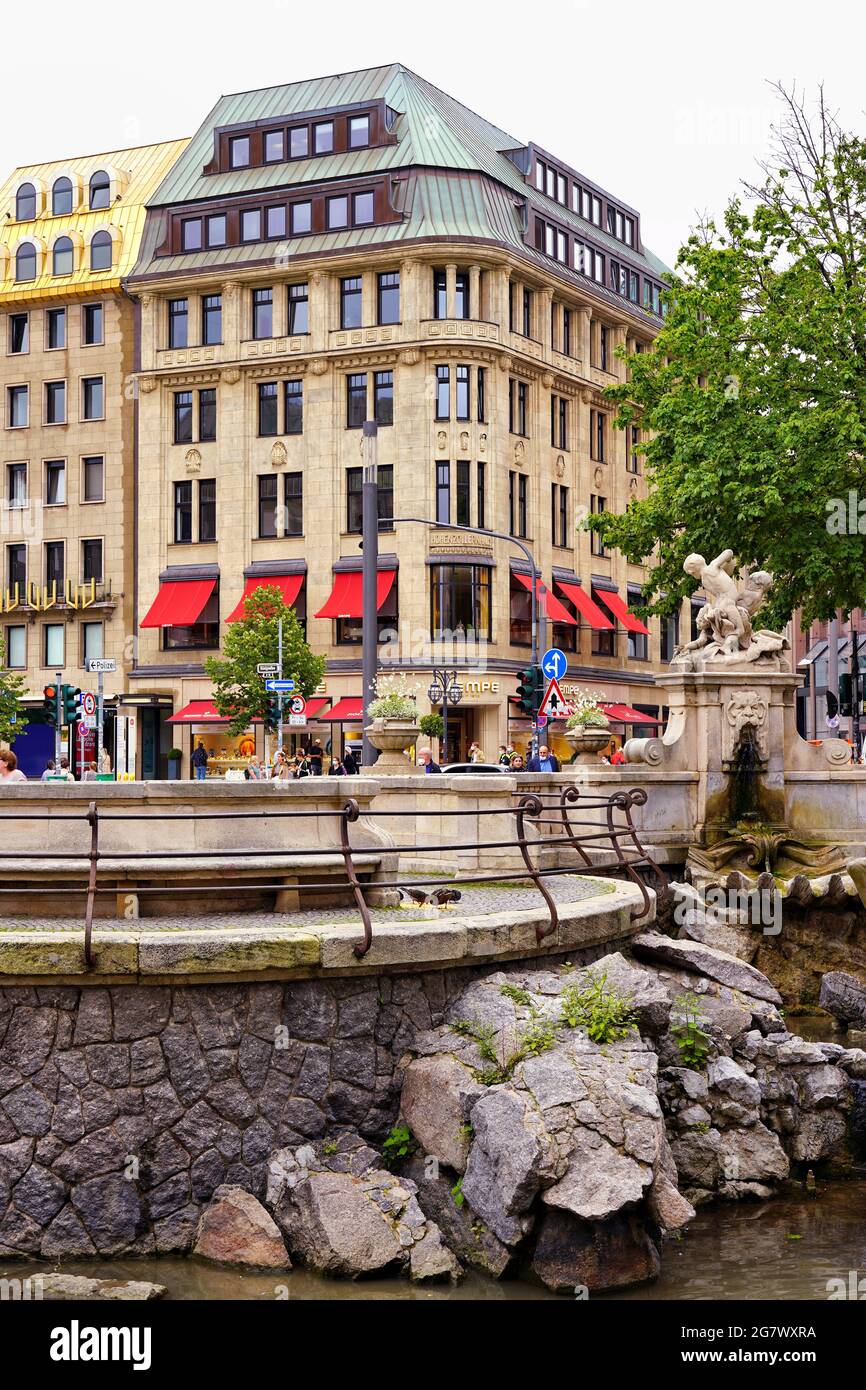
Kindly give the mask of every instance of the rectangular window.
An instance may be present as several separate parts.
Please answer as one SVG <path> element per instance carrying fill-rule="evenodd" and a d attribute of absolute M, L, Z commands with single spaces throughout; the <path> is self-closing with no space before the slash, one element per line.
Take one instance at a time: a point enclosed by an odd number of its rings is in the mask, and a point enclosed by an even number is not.
<path fill-rule="evenodd" d="M 451 411 L 450 404 L 450 368 L 446 365 L 436 367 L 436 420 L 450 420 Z"/>
<path fill-rule="evenodd" d="M 599 328 L 599 366 L 601 370 L 607 371 L 609 359 L 608 353 L 609 335 L 609 331 L 606 325 L 600 323 Z"/>
<path fill-rule="evenodd" d="M 45 543 L 45 584 L 50 588 L 55 585 L 58 595 L 63 590 L 65 575 L 65 541 L 54 541 Z"/>
<path fill-rule="evenodd" d="M 455 278 L 455 318 L 468 320 L 470 316 L 470 302 L 469 275 L 465 272 L 458 272 Z"/>
<path fill-rule="evenodd" d="M 457 633 L 473 635 L 476 639 L 489 641 L 491 637 L 492 621 L 490 569 L 485 566 L 453 565 L 436 565 L 430 567 L 431 579 L 431 633 L 435 641 Z"/>
<path fill-rule="evenodd" d="M 640 429 L 636 426 L 630 426 L 630 451 L 628 457 L 628 471 L 633 474 L 640 474 L 640 456 L 639 447 L 641 442 L 640 437 Z"/>
<path fill-rule="evenodd" d="M 509 431 L 526 438 L 527 429 L 528 384 L 514 379 L 509 379 Z"/>
<path fill-rule="evenodd" d="M 258 476 L 258 537 L 263 538 L 275 538 L 277 534 L 277 515 L 278 475 L 271 474 Z"/>
<path fill-rule="evenodd" d="M 298 159 L 307 158 L 309 154 L 309 127 L 305 125 L 291 128 L 289 132 L 289 155 L 291 159 Z"/>
<path fill-rule="evenodd" d="M 486 526 L 486 463 L 480 460 L 476 466 L 477 488 L 477 512 L 476 525 L 483 530 Z"/>
<path fill-rule="evenodd" d="M 290 210 L 292 235 L 299 235 L 311 232 L 311 222 L 312 204 L 308 200 L 291 204 Z"/>
<path fill-rule="evenodd" d="M 66 309 L 51 309 L 46 312 L 47 340 L 47 349 L 52 350 L 60 350 L 66 348 Z"/>
<path fill-rule="evenodd" d="M 590 548 L 592 556 L 605 557 L 607 553 L 601 534 L 593 530 L 590 534 Z M 606 497 L 592 494 L 590 498 L 590 513 L 597 515 L 606 510 Z"/>
<path fill-rule="evenodd" d="M 27 502 L 27 464 L 23 462 L 18 462 L 7 465 L 7 490 L 8 508 L 13 509 L 25 508 Z"/>
<path fill-rule="evenodd" d="M 192 490 L 193 486 L 191 481 L 174 482 L 174 542 L 177 544 L 192 543 Z"/>
<path fill-rule="evenodd" d="M 288 295 L 288 334 L 293 335 L 307 334 L 309 330 L 308 297 L 308 286 L 305 282 L 301 284 L 291 284 L 287 287 Z"/>
<path fill-rule="evenodd" d="M 568 548 L 568 526 L 569 488 L 553 483 L 551 487 L 551 537 L 553 545 L 562 548 Z"/>
<path fill-rule="evenodd" d="M 362 327 L 362 277 L 350 277 L 341 280 L 341 329 L 356 329 Z"/>
<path fill-rule="evenodd" d="M 398 272 L 391 272 L 378 274 L 378 296 L 377 317 L 379 325 L 392 325 L 400 322 L 400 276 Z"/>
<path fill-rule="evenodd" d="M 327 228 L 331 230 L 345 229 L 348 225 L 348 199 L 346 195 L 330 197 L 326 200 Z"/>
<path fill-rule="evenodd" d="M 248 136 L 238 136 L 231 139 L 229 143 L 230 167 L 234 169 L 248 167 L 250 163 L 250 140 Z"/>
<path fill-rule="evenodd" d="M 393 424 L 394 412 L 394 393 L 393 370 L 376 372 L 374 376 L 374 419 L 379 426 L 389 426 Z"/>
<path fill-rule="evenodd" d="M 456 420 L 461 421 L 468 421 L 470 417 L 470 389 L 469 380 L 470 370 L 468 366 L 458 366 L 456 370 Z"/>
<path fill-rule="evenodd" d="M 216 479 L 204 479 L 199 481 L 199 523 L 198 538 L 199 542 L 211 542 L 217 539 L 216 523 Z"/>
<path fill-rule="evenodd" d="M 95 420 L 104 418 L 104 377 L 86 377 L 82 379 L 82 420 Z"/>
<path fill-rule="evenodd" d="M 49 425 L 66 423 L 66 381 L 45 382 L 45 423 Z"/>
<path fill-rule="evenodd" d="M 5 631 L 6 643 L 6 658 L 7 666 L 11 669 L 25 669 L 27 664 L 27 630 L 25 625 L 7 626 Z"/>
<path fill-rule="evenodd" d="M 225 246 L 227 241 L 227 221 L 225 215 L 220 214 L 207 217 L 207 243 L 209 248 L 217 249 Z"/>
<path fill-rule="evenodd" d="M 456 525 L 471 525 L 470 515 L 471 497 L 471 488 L 470 465 L 469 461 L 458 460 L 456 466 L 456 490 L 455 494 L 456 510 Z"/>
<path fill-rule="evenodd" d="M 83 345 L 101 345 L 104 340 L 104 320 L 103 305 L 98 303 L 84 305 L 82 315 L 82 337 Z"/>
<path fill-rule="evenodd" d="M 27 427 L 29 420 L 29 388 L 25 385 L 7 387 L 7 419 L 9 428 L 18 428 Z"/>
<path fill-rule="evenodd" d="M 184 649 L 219 648 L 219 595 L 217 586 L 209 599 L 197 622 L 188 626 L 167 627 L 162 629 L 164 650 L 180 650 Z"/>
<path fill-rule="evenodd" d="M 367 381 L 366 374 L 352 374 L 347 377 L 347 428 L 362 428 L 366 419 L 367 401 Z"/>
<path fill-rule="evenodd" d="M 174 444 L 191 444 L 193 437 L 193 400 L 191 391 L 174 392 Z"/>
<path fill-rule="evenodd" d="M 280 129 L 272 131 L 265 132 L 263 153 L 265 162 L 279 162 L 285 159 L 285 132 Z"/>
<path fill-rule="evenodd" d="M 303 534 L 303 475 L 300 471 L 284 475 L 285 521 L 284 532 L 286 536 L 299 536 Z"/>
<path fill-rule="evenodd" d="M 522 335 L 528 338 L 531 337 L 532 323 L 532 314 L 533 298 L 532 291 L 524 287 L 522 294 Z"/>
<path fill-rule="evenodd" d="M 168 300 L 168 347 L 174 349 L 188 347 L 188 300 L 183 298 Z"/>
<path fill-rule="evenodd" d="M 433 317 L 438 320 L 445 319 L 447 315 L 447 278 L 445 270 L 435 270 L 433 276 L 434 299 L 433 312 Z"/>
<path fill-rule="evenodd" d="M 263 288 L 252 291 L 252 339 L 267 339 L 273 337 L 273 292 L 271 288 Z"/>
<path fill-rule="evenodd" d="M 216 439 L 217 427 L 217 393 L 216 388 L 204 388 L 199 391 L 199 442 L 212 442 Z"/>
<path fill-rule="evenodd" d="M 84 582 L 94 581 L 102 584 L 103 576 L 103 539 L 86 539 L 81 541 L 82 551 L 82 578 Z"/>
<path fill-rule="evenodd" d="M 364 115 L 350 118 L 348 124 L 348 143 L 350 149 L 364 148 L 370 144 L 370 115 Z"/>
<path fill-rule="evenodd" d="M 486 420 L 486 368 L 477 368 L 477 377 L 476 414 L 479 423 L 484 423 Z"/>
<path fill-rule="evenodd" d="M 351 534 L 360 534 L 362 530 L 362 504 L 363 468 L 350 468 L 346 470 L 347 494 L 346 531 Z"/>
<path fill-rule="evenodd" d="M 674 652 L 679 643 L 679 612 L 660 619 L 660 660 L 664 663 L 668 663 L 672 660 Z"/>
<path fill-rule="evenodd" d="M 86 668 L 89 661 L 103 658 L 104 650 L 103 624 L 99 622 L 83 622 L 81 626 L 81 664 Z"/>
<path fill-rule="evenodd" d="M 274 436 L 278 434 L 278 392 L 277 383 L 258 383 L 258 430 L 259 436 Z"/>
<path fill-rule="evenodd" d="M 393 465 L 379 466 L 378 475 L 378 515 L 380 531 L 393 531 L 394 503 L 394 488 Z"/>
<path fill-rule="evenodd" d="M 265 209 L 265 235 L 267 239 L 283 238 L 286 233 L 286 209 L 284 205 L 274 205 Z"/>
<path fill-rule="evenodd" d="M 261 240 L 261 209 L 246 209 L 241 212 L 240 227 L 240 238 L 243 243 L 254 242 Z"/>
<path fill-rule="evenodd" d="M 593 655 L 612 657 L 616 656 L 616 629 L 597 630 L 593 628 L 591 650 Z M 601 612 L 606 612 L 601 592 L 592 585 L 591 590 L 591 599 L 601 607 Z"/>
<path fill-rule="evenodd" d="M 8 585 L 13 591 L 16 585 L 22 594 L 26 587 L 27 573 L 26 561 L 27 549 L 25 544 L 21 543 L 7 546 L 7 569 Z"/>
<path fill-rule="evenodd" d="M 627 636 L 627 654 L 630 659 L 645 661 L 648 659 L 648 639 L 645 633 L 629 632 Z M 639 586 L 627 585 L 627 604 L 630 610 L 640 606 L 643 601 L 641 590 Z"/>
<path fill-rule="evenodd" d="M 303 433 L 303 383 L 301 379 L 291 379 L 284 382 L 284 431 L 286 435 Z"/>
<path fill-rule="evenodd" d="M 9 353 L 14 354 L 26 353 L 29 349 L 29 315 L 25 313 L 9 314 Z"/>
<path fill-rule="evenodd" d="M 316 155 L 332 152 L 334 147 L 334 125 L 332 120 L 315 124 L 314 129 L 314 147 Z"/>
<path fill-rule="evenodd" d="M 66 491 L 66 460 L 46 460 L 44 467 L 45 475 L 44 505 L 51 506 L 65 505 L 67 500 Z"/>
<path fill-rule="evenodd" d="M 527 480 L 526 474 L 519 474 L 517 478 L 517 535 L 521 538 L 525 538 L 528 534 Z"/>
<path fill-rule="evenodd" d="M 527 477 L 512 470 L 509 474 L 509 531 L 511 535 L 524 539 L 527 535 L 528 510 L 527 505 Z"/>
<path fill-rule="evenodd" d="M 593 409 L 590 413 L 590 456 L 593 461 L 604 462 L 606 455 L 606 413 Z"/>
<path fill-rule="evenodd" d="M 201 218 L 184 219 L 181 225 L 181 248 L 185 252 L 202 250 L 202 222 Z"/>
<path fill-rule="evenodd" d="M 64 624 L 46 624 L 43 628 L 43 666 L 62 669 L 65 664 L 65 629 Z"/>
<path fill-rule="evenodd" d="M 202 345 L 216 345 L 222 342 L 221 294 L 202 296 Z"/>
<path fill-rule="evenodd" d="M 441 461 L 436 463 L 436 492 L 435 517 L 437 524 L 445 526 L 450 525 L 450 463 L 446 461 Z"/>
<path fill-rule="evenodd" d="M 102 456 L 89 456 L 82 459 L 83 488 L 83 502 L 104 502 L 104 460 Z"/>
<path fill-rule="evenodd" d="M 361 226 L 373 224 L 374 220 L 374 194 L 370 192 L 364 192 L 353 195 L 353 226 Z"/>

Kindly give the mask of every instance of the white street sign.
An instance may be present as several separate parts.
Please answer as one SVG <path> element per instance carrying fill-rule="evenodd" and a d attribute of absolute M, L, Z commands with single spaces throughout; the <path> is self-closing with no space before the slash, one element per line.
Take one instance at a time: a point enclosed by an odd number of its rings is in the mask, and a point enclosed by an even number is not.
<path fill-rule="evenodd" d="M 304 697 L 298 696 L 294 696 L 289 702 L 289 707 L 291 715 L 301 716 L 305 716 L 306 706 L 306 701 Z"/>
<path fill-rule="evenodd" d="M 97 725 L 97 720 L 95 715 L 84 714 L 81 719 L 81 724 L 84 729 L 95 729 Z"/>
<path fill-rule="evenodd" d="M 81 699 L 81 705 L 83 713 L 86 717 L 94 716 L 96 712 L 96 698 L 93 693 L 88 691 L 83 693 Z"/>
<path fill-rule="evenodd" d="M 302 715 L 290 714 L 288 718 L 288 724 L 291 726 L 304 726 L 306 723 L 306 716 Z"/>
<path fill-rule="evenodd" d="M 115 673 L 117 668 L 116 659 L 112 658 L 90 658 L 87 663 L 87 668 L 90 673 Z"/>
<path fill-rule="evenodd" d="M 276 663 L 261 663 L 257 665 L 257 673 L 262 676 L 279 676 L 279 665 Z"/>

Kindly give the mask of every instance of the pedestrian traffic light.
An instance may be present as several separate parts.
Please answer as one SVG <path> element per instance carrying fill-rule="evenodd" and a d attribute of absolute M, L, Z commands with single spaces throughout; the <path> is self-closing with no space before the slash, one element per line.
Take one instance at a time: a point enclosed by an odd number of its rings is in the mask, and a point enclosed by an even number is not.
<path fill-rule="evenodd" d="M 277 731 L 279 726 L 279 722 L 280 700 L 278 695 L 270 694 L 266 696 L 266 707 L 264 720 L 266 729 L 271 732 Z"/>
<path fill-rule="evenodd" d="M 517 673 L 517 699 L 522 712 L 532 717 L 536 715 L 543 695 L 544 685 L 544 676 L 540 666 L 531 666 Z"/>
<path fill-rule="evenodd" d="M 839 712 L 842 717 L 850 717 L 853 711 L 852 696 L 852 676 L 848 673 L 841 673 L 839 676 Z"/>
<path fill-rule="evenodd" d="M 62 724 L 72 724 L 79 718 L 81 690 L 70 684 L 63 684 L 61 688 L 62 694 Z"/>
<path fill-rule="evenodd" d="M 43 690 L 44 700 L 43 710 L 52 724 L 58 724 L 61 711 L 61 702 L 60 687 L 55 684 L 45 685 Z"/>

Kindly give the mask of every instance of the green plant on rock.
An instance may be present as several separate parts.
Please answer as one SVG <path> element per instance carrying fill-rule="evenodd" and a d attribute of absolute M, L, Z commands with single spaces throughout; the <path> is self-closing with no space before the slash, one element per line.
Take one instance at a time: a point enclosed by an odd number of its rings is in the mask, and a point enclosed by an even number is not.
<path fill-rule="evenodd" d="M 323 1155 L 329 1156 L 335 1154 L 338 1150 L 338 1145 L 336 1141 L 330 1140 L 324 1140 L 322 1147 Z"/>
<path fill-rule="evenodd" d="M 535 1008 L 530 1009 L 530 1022 L 520 1035 L 516 1049 L 507 1057 L 500 1056 L 494 1043 L 499 1031 L 494 1026 L 466 1020 L 460 1020 L 450 1025 L 451 1031 L 474 1040 L 485 1066 L 473 1069 L 473 1075 L 480 1084 L 487 1086 L 502 1084 L 510 1079 L 517 1065 L 527 1057 L 539 1055 L 553 1047 L 556 1041 L 556 1022 L 542 1017 Z"/>
<path fill-rule="evenodd" d="M 462 1208 L 465 1203 L 465 1198 L 462 1191 L 463 1177 L 461 1175 L 451 1189 L 451 1194 L 455 1205 L 458 1209 Z"/>
<path fill-rule="evenodd" d="M 599 974 L 585 972 L 575 983 L 566 987 L 560 996 L 562 1024 L 572 1028 L 581 1027 L 595 1044 L 605 1044 L 622 1039 L 636 1028 L 636 1018 L 631 997 L 622 994 L 607 982 L 606 972 Z"/>
<path fill-rule="evenodd" d="M 530 1022 L 521 1035 L 518 1049 L 511 1063 L 511 1069 L 526 1057 L 539 1055 L 551 1049 L 556 1044 L 556 1021 L 544 1018 L 537 1010 L 532 1009 Z"/>
<path fill-rule="evenodd" d="M 515 1003 L 520 1005 L 527 1006 L 531 1005 L 531 997 L 526 989 L 507 982 L 500 987 L 500 994 L 510 999 Z"/>
<path fill-rule="evenodd" d="M 688 992 L 677 997 L 674 1002 L 676 1013 L 672 1015 L 670 1030 L 675 1040 L 682 1062 L 687 1068 L 702 1072 L 706 1067 L 710 1040 L 708 1034 L 701 1025 L 707 1020 L 700 1014 L 699 1001 L 694 994 Z"/>
<path fill-rule="evenodd" d="M 385 1166 L 390 1169 L 399 1159 L 410 1157 L 416 1152 L 418 1145 L 407 1126 L 394 1125 L 382 1146 L 382 1159 Z"/>

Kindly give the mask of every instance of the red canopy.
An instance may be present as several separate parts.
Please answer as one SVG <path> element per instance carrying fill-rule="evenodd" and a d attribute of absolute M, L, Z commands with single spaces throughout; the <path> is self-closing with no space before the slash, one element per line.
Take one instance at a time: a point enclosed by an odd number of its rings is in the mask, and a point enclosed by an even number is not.
<path fill-rule="evenodd" d="M 168 723 L 173 724 L 202 723 L 207 722 L 227 724 L 229 719 L 220 715 L 211 701 L 205 700 L 198 700 L 190 703 L 168 719 Z"/>
<path fill-rule="evenodd" d="M 161 583 L 158 593 L 140 626 L 151 628 L 171 626 L 191 626 L 197 622 L 216 586 L 216 579 L 202 580 L 166 581 Z"/>
<path fill-rule="evenodd" d="M 659 725 L 660 721 L 650 715 L 637 710 L 627 705 L 619 704 L 602 704 L 602 708 L 612 722 L 628 724 Z"/>
<path fill-rule="evenodd" d="M 629 611 L 627 605 L 617 592 L 606 590 L 598 590 L 599 596 L 628 632 L 649 635 L 649 630 L 638 618 Z"/>
<path fill-rule="evenodd" d="M 266 586 L 274 586 L 279 589 L 286 604 L 292 606 L 296 602 L 304 581 L 304 574 L 285 574 L 247 579 L 243 593 L 239 602 L 226 621 L 233 622 L 241 620 L 244 616 L 245 606 L 246 601 L 258 588 Z"/>
<path fill-rule="evenodd" d="M 344 697 L 326 714 L 321 717 L 327 722 L 358 723 L 363 722 L 363 696 Z"/>
<path fill-rule="evenodd" d="M 590 595 L 583 590 L 582 586 L 557 580 L 558 585 L 594 630 L 610 630 L 615 626 L 593 600 Z"/>
<path fill-rule="evenodd" d="M 363 577 L 361 571 L 349 571 L 336 573 L 331 594 L 325 605 L 314 615 L 318 618 L 332 618 L 336 619 L 361 618 L 363 614 L 362 592 L 363 588 Z M 380 570 L 377 574 L 377 610 L 381 608 L 391 591 L 396 575 L 396 570 Z"/>
<path fill-rule="evenodd" d="M 577 621 L 568 611 L 557 597 L 548 588 L 545 592 L 545 611 L 548 618 L 557 623 L 566 623 L 577 626 Z M 532 588 L 532 582 L 531 577 L 516 572 L 515 577 L 531 594 Z M 536 583 L 536 591 L 537 593 L 542 581 L 539 579 Z"/>

